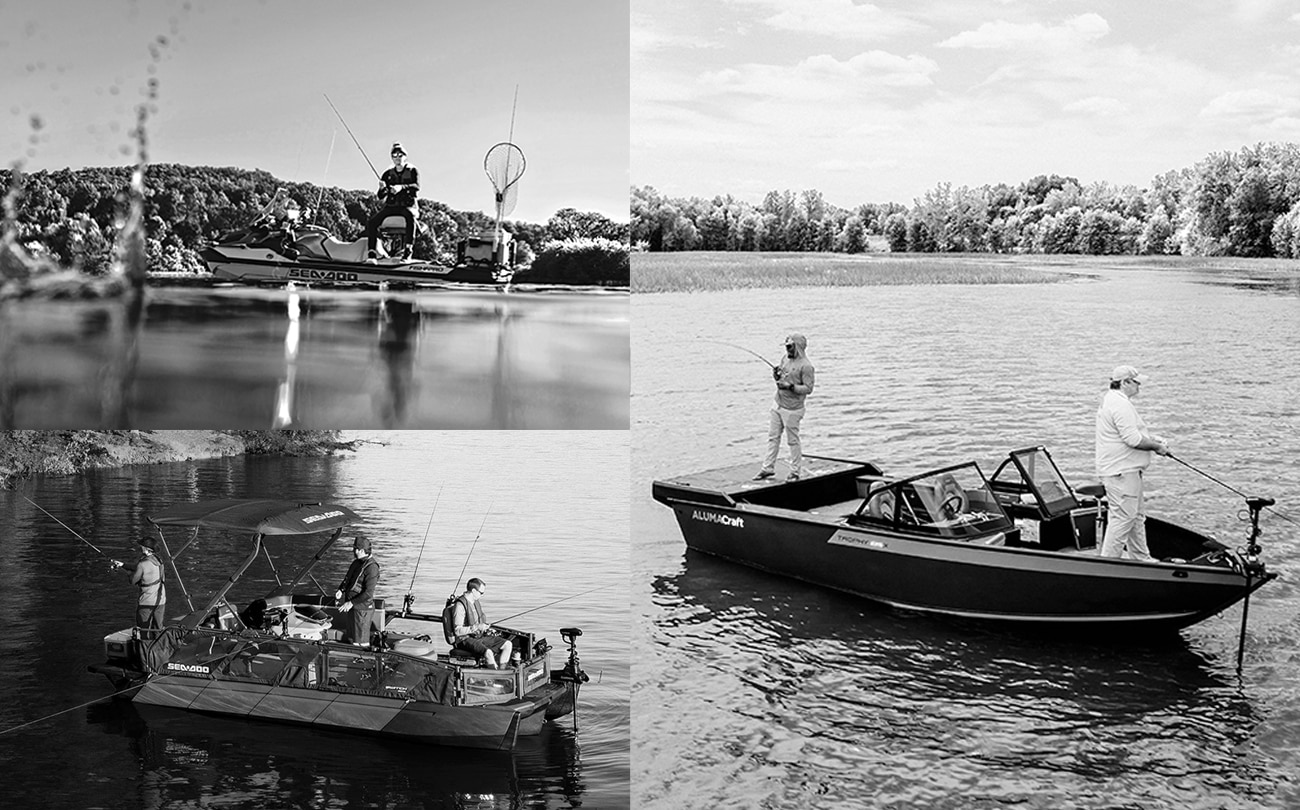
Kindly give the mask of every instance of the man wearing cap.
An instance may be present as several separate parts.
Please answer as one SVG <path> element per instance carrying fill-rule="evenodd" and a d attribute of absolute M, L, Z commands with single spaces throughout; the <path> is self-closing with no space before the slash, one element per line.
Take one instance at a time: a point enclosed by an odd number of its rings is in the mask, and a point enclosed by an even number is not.
<path fill-rule="evenodd" d="M 753 480 L 761 480 L 774 476 L 782 432 L 786 435 L 790 451 L 790 471 L 787 481 L 797 481 L 801 475 L 802 454 L 799 432 L 805 409 L 805 398 L 812 392 L 814 384 L 814 368 L 806 355 L 807 339 L 802 334 L 794 333 L 785 338 L 786 355 L 778 366 L 773 368 L 776 390 L 770 414 L 767 454 L 760 470 Z"/>
<path fill-rule="evenodd" d="M 155 553 L 158 541 L 154 538 L 146 536 L 137 541 L 142 555 L 131 574 L 131 582 L 138 587 L 140 591 L 137 602 L 136 623 L 141 638 L 153 638 L 161 631 L 165 618 L 166 597 L 163 566 Z"/>
<path fill-rule="evenodd" d="M 490 625 L 483 610 L 480 600 L 486 586 L 480 578 L 471 578 L 468 582 L 464 594 L 457 598 L 453 614 L 453 623 L 455 640 L 452 647 L 470 652 L 477 656 L 482 656 L 490 667 L 503 668 L 510 660 L 512 646 L 509 639 L 490 632 Z"/>
<path fill-rule="evenodd" d="M 359 646 L 368 646 L 370 639 L 370 631 L 374 605 L 374 593 L 379 583 L 380 565 L 371 555 L 371 544 L 367 538 L 359 536 L 354 539 L 354 559 L 335 595 L 336 602 L 341 602 L 339 610 L 350 615 L 343 641 Z"/>
<path fill-rule="evenodd" d="M 417 167 L 406 165 L 406 153 L 400 141 L 392 144 L 391 155 L 394 165 L 381 175 L 378 196 L 382 204 L 380 210 L 367 222 L 368 257 L 374 260 L 379 227 L 387 216 L 400 215 L 405 221 L 404 251 L 400 258 L 404 260 L 411 258 L 415 224 L 418 213 L 417 195 L 419 190 L 419 175 Z"/>
<path fill-rule="evenodd" d="M 1104 394 L 1096 416 L 1096 467 L 1108 500 L 1108 522 L 1100 554 L 1104 557 L 1121 557 L 1126 549 L 1132 559 L 1153 560 L 1146 542 L 1143 494 L 1143 472 L 1151 461 L 1151 452 L 1167 456 L 1170 451 L 1165 440 L 1148 432 L 1145 422 L 1138 414 L 1131 400 L 1138 395 L 1147 378 L 1131 365 L 1120 365 L 1113 370 L 1109 388 Z"/>

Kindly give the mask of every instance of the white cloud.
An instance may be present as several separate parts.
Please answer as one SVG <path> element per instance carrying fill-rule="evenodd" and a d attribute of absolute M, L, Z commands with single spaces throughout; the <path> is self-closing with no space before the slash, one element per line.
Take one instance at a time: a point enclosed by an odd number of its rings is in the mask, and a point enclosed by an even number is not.
<path fill-rule="evenodd" d="M 1093 96 L 1065 104 L 1062 109 L 1066 112 L 1096 118 L 1124 115 L 1130 110 L 1124 102 L 1112 97 Z"/>
<path fill-rule="evenodd" d="M 763 20 L 766 25 L 778 30 L 857 40 L 886 38 L 919 30 L 924 27 L 904 16 L 891 11 L 886 11 L 873 4 L 856 4 L 850 0 L 757 0 L 757 4 L 771 9 L 774 13 Z"/>
<path fill-rule="evenodd" d="M 1059 25 L 1048 25 L 1040 23 L 1014 23 L 1000 20 L 983 24 L 971 31 L 965 31 L 938 43 L 938 47 L 953 48 L 994 49 L 1029 48 L 1047 50 L 1076 47 L 1105 37 L 1111 31 L 1106 19 L 1094 13 L 1087 13 L 1069 19 Z"/>
<path fill-rule="evenodd" d="M 1227 92 L 1216 97 L 1203 107 L 1198 115 L 1205 119 L 1225 119 L 1231 121 L 1246 123 L 1267 123 L 1287 113 L 1294 113 L 1297 109 L 1296 99 L 1290 99 L 1269 91 L 1256 89 L 1248 89 Z"/>

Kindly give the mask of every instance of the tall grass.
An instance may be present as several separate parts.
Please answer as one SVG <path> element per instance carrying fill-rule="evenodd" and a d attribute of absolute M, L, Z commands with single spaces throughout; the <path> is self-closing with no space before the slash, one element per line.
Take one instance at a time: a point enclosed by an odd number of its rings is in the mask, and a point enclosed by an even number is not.
<path fill-rule="evenodd" d="M 1015 284 L 1046 283 L 1079 277 L 1075 274 L 1033 266 L 1022 257 L 918 254 L 898 255 L 803 253 L 682 252 L 678 253 L 635 253 L 632 257 L 631 283 L 633 292 L 714 291 L 750 288 L 767 288 L 961 284 Z"/>

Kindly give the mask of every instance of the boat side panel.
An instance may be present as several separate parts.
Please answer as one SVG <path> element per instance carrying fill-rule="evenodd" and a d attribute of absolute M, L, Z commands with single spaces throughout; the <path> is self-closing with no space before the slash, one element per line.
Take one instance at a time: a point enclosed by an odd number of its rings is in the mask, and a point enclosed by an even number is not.
<path fill-rule="evenodd" d="M 286 687 L 272 687 L 261 702 L 255 705 L 250 712 L 252 716 L 264 718 L 306 723 L 316 723 L 321 715 L 333 700 L 332 693 L 322 691 L 294 689 Z"/>
<path fill-rule="evenodd" d="M 1136 564 L 1093 556 L 1024 551 L 966 543 L 914 539 L 750 512 L 676 504 L 674 508 L 689 547 L 761 569 L 889 603 L 933 611 L 1023 620 L 1088 621 L 1199 618 L 1223 609 L 1244 595 L 1244 578 L 1225 568 Z"/>
<path fill-rule="evenodd" d="M 158 678 L 146 682 L 134 696 L 133 701 L 145 704 L 181 708 L 188 708 L 210 681 L 187 678 Z"/>
<path fill-rule="evenodd" d="M 248 715 L 265 698 L 270 690 L 269 685 L 234 681 L 210 681 L 204 689 L 196 695 L 189 708 L 198 711 L 208 711 L 234 715 Z"/>
<path fill-rule="evenodd" d="M 317 725 L 330 726 L 366 730 L 382 730 L 403 709 L 403 702 L 393 699 L 361 695 L 339 694 L 317 716 L 313 722 Z"/>

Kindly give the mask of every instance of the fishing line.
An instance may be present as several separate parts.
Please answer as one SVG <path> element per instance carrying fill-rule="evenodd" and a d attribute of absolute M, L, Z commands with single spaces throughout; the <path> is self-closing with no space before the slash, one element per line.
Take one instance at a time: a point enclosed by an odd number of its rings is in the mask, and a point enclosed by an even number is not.
<path fill-rule="evenodd" d="M 1167 456 L 1196 473 L 1203 476 L 1245 499 L 1249 500 L 1250 496 L 1240 490 L 1229 485 L 1217 478 L 1201 470 L 1189 463 L 1169 453 Z M 1285 514 L 1266 506 L 1265 509 L 1277 516 L 1293 524 L 1300 525 L 1299 522 Z"/>
<path fill-rule="evenodd" d="M 318 201 L 313 214 L 312 224 L 315 224 L 317 220 L 324 193 L 333 152 L 337 133 L 336 129 L 332 130 L 331 142 L 328 154 L 321 188 L 318 197 Z"/>
<path fill-rule="evenodd" d="M 581 593 L 559 599 L 531 609 L 492 622 L 498 624 L 538 610 L 592 593 L 612 587 L 615 587 L 613 583 L 603 586 L 585 591 Z"/>
<path fill-rule="evenodd" d="M 81 709 L 139 688 L 141 684 L 137 684 L 78 705 L 52 713 L 28 722 L 6 729 L 0 730 L 0 736 L 50 719 L 69 712 Z M 167 673 L 155 676 L 148 682 L 154 682 L 171 677 L 177 673 Z"/>
<path fill-rule="evenodd" d="M 479 532 L 472 543 L 471 548 L 453 589 L 453 594 L 458 590 L 460 581 L 467 567 L 475 546 L 480 536 L 487 519 L 490 515 L 492 506 L 495 501 L 491 501 L 487 512 L 484 517 L 480 527 Z"/>
<path fill-rule="evenodd" d="M 383 180 L 366 153 L 352 132 L 341 114 L 329 98 L 328 95 L 323 93 L 325 98 L 341 122 L 368 164 L 377 178 Z"/>
<path fill-rule="evenodd" d="M 701 339 L 707 342 L 729 346 L 744 351 L 753 356 L 761 360 L 770 368 L 776 368 L 776 365 L 767 360 L 765 357 L 741 345 L 725 341 L 709 339 Z"/>
<path fill-rule="evenodd" d="M 107 557 L 112 562 L 117 563 L 100 549 L 86 539 L 54 515 L 26 496 L 19 493 L 22 498 L 52 519 L 84 543 L 103 556 Z"/>

